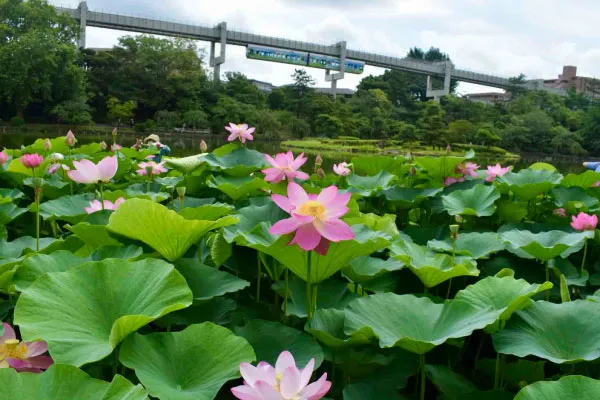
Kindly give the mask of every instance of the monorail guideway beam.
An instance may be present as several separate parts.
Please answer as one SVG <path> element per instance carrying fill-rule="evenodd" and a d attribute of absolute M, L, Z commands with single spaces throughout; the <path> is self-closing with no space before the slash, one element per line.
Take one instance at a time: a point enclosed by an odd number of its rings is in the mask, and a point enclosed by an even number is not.
<path fill-rule="evenodd" d="M 86 47 L 86 33 L 87 19 L 88 7 L 86 1 L 81 1 L 78 7 L 79 15 L 80 29 L 80 33 L 78 41 L 78 47 L 82 49 Z"/>
<path fill-rule="evenodd" d="M 337 81 L 343 79 L 345 75 L 345 69 L 347 53 L 347 41 L 342 41 L 333 45 L 339 49 L 340 68 L 339 72 L 333 73 L 333 75 L 329 69 L 326 70 L 325 78 L 326 82 L 331 82 L 331 86 L 333 95 L 334 102 L 337 97 Z"/>

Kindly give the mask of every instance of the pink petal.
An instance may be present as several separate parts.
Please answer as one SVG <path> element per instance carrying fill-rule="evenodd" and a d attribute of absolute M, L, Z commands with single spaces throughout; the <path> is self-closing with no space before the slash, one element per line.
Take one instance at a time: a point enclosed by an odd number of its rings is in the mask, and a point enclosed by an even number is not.
<path fill-rule="evenodd" d="M 321 398 L 328 392 L 331 387 L 331 382 L 327 381 L 326 382 L 327 374 L 328 373 L 324 373 L 319 380 L 309 385 L 302 390 L 299 395 L 302 399 L 311 400 L 317 400 Z"/>
<path fill-rule="evenodd" d="M 304 388 L 309 382 L 313 372 L 314 368 L 315 362 L 314 358 L 312 358 L 301 372 L 300 387 L 300 388 Z"/>
<path fill-rule="evenodd" d="M 287 234 L 297 230 L 301 223 L 299 219 L 294 217 L 281 220 L 272 225 L 269 230 L 269 234 L 270 233 L 274 235 L 278 235 Z"/>
<path fill-rule="evenodd" d="M 275 369 L 277 374 L 283 374 L 288 367 L 292 367 L 296 368 L 296 365 L 295 360 L 292 354 L 288 351 L 283 351 L 279 356 L 276 362 Z"/>
<path fill-rule="evenodd" d="M 306 180 L 310 179 L 310 176 L 308 174 L 301 171 L 297 171 L 293 173 L 295 176 L 295 178 L 302 180 Z M 289 177 L 290 174 L 288 174 L 288 179 Z"/>
<path fill-rule="evenodd" d="M 285 153 L 278 153 L 275 158 L 276 163 L 278 168 L 284 168 L 289 166 L 289 164 Z"/>
<path fill-rule="evenodd" d="M 236 132 L 232 133 L 230 133 L 232 134 L 228 136 L 227 140 L 230 142 L 234 141 L 235 140 L 239 137 L 239 134 Z"/>
<path fill-rule="evenodd" d="M 46 342 L 42 341 L 39 341 L 35 342 L 26 342 L 25 344 L 27 347 L 27 357 L 31 357 L 38 356 L 46 352 L 47 350 L 47 346 Z"/>
<path fill-rule="evenodd" d="M 275 160 L 268 154 L 264 154 L 265 158 L 273 167 L 277 167 L 278 166 Z M 264 169 L 263 172 L 264 174 Z"/>
<path fill-rule="evenodd" d="M 307 161 L 307 159 L 308 158 L 304 157 L 304 153 L 302 153 L 292 162 L 291 167 L 292 169 L 296 170 L 303 166 Z"/>
<path fill-rule="evenodd" d="M 243 128 L 245 131 L 246 129 L 246 133 L 249 134 L 253 134 L 255 131 L 255 127 L 249 128 L 248 130 L 248 126 L 245 124 L 244 123 Z"/>
<path fill-rule="evenodd" d="M 317 198 L 317 202 L 318 200 L 323 206 L 328 207 L 333 201 L 337 199 L 338 192 L 338 188 L 335 186 L 329 186 L 321 191 Z"/>
<path fill-rule="evenodd" d="M 261 396 L 261 400 L 286 400 L 274 387 L 266 382 L 262 381 L 258 381 L 254 387 Z"/>
<path fill-rule="evenodd" d="M 97 167 L 99 179 L 105 182 L 110 181 L 115 175 L 117 171 L 118 167 L 118 162 L 116 156 L 107 156 L 102 160 L 98 163 Z"/>
<path fill-rule="evenodd" d="M 291 366 L 284 370 L 280 383 L 280 391 L 282 395 L 286 398 L 295 398 L 297 394 L 301 388 L 300 384 L 301 380 L 301 374 L 299 370 L 295 366 Z"/>
<path fill-rule="evenodd" d="M 237 398 L 241 400 L 262 400 L 262 396 L 258 392 L 257 390 L 251 387 L 246 385 L 241 385 L 243 386 L 238 386 L 231 389 L 232 394 Z"/>
<path fill-rule="evenodd" d="M 331 241 L 336 242 L 343 240 L 350 240 L 354 239 L 354 233 L 348 224 L 338 219 L 333 219 L 320 223 L 315 223 L 314 226 L 319 233 L 324 237 Z"/>
<path fill-rule="evenodd" d="M 121 204 L 125 202 L 125 198 L 123 197 L 121 197 L 117 199 L 114 204 L 115 205 L 115 209 Z"/>
<path fill-rule="evenodd" d="M 279 208 L 289 213 L 294 209 L 294 207 L 291 203 L 287 197 L 277 194 L 272 194 L 271 198 Z"/>
<path fill-rule="evenodd" d="M 254 387 L 256 381 L 261 380 L 268 381 L 266 380 L 272 381 L 265 372 L 265 371 L 253 366 L 248 363 L 241 363 L 239 368 L 241 374 L 243 378 L 250 386 Z"/>
<path fill-rule="evenodd" d="M 297 243 L 303 250 L 308 251 L 315 249 L 319 244 L 321 240 L 321 235 L 316 229 L 313 224 L 308 224 L 300 226 L 296 231 L 296 234 L 290 244 L 294 244 Z"/>
<path fill-rule="evenodd" d="M 261 171 L 265 174 L 265 181 L 273 183 L 277 183 L 281 181 L 285 178 L 285 176 L 284 172 L 279 169 L 274 168 L 270 168 L 265 170 Z"/>
<path fill-rule="evenodd" d="M 47 356 L 40 355 L 38 356 L 30 357 L 26 360 L 29 365 L 30 369 L 31 368 L 47 369 L 54 363 L 51 357 Z"/>
<path fill-rule="evenodd" d="M 322 256 L 326 256 L 328 250 L 331 242 L 327 239 L 326 238 L 322 238 L 318 245 L 314 250 L 317 253 Z"/>
<path fill-rule="evenodd" d="M 305 190 L 301 186 L 294 182 L 289 182 L 287 190 L 289 199 L 292 204 L 297 207 L 306 202 L 310 200 Z"/>
<path fill-rule="evenodd" d="M 2 323 L 4 327 L 4 332 L 2 336 L 0 336 L 0 344 L 4 343 L 7 340 L 11 340 L 16 339 L 16 335 L 14 330 L 9 324 L 4 322 L 5 323 Z"/>
<path fill-rule="evenodd" d="M 351 197 L 352 193 L 348 192 L 344 192 L 346 193 L 338 193 L 336 200 L 335 198 L 335 203 L 336 205 L 340 204 L 347 205 Z"/>

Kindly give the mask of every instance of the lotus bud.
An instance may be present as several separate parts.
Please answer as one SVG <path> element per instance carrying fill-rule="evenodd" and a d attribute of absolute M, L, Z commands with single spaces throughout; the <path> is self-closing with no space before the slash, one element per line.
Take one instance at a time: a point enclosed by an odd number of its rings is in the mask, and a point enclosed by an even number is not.
<path fill-rule="evenodd" d="M 44 142 L 44 149 L 47 153 L 52 147 L 52 145 L 50 139 L 47 138 Z"/>
<path fill-rule="evenodd" d="M 177 187 L 176 190 L 179 197 L 184 197 L 186 193 L 186 187 Z"/>
<path fill-rule="evenodd" d="M 583 207 L 583 203 L 579 202 L 575 202 L 577 203 L 574 203 L 574 206 L 577 211 L 578 211 Z"/>
<path fill-rule="evenodd" d="M 416 174 L 416 170 L 414 166 L 413 165 L 410 169 L 410 175 L 413 176 Z"/>
<path fill-rule="evenodd" d="M 72 147 L 76 144 L 77 140 L 76 140 L 75 136 L 71 130 L 69 130 L 65 138 L 65 144 L 66 142 L 67 146 Z"/>
<path fill-rule="evenodd" d="M 459 225 L 454 224 L 449 226 L 450 231 L 450 235 L 453 240 L 456 240 L 458 236 L 459 226 Z"/>
<path fill-rule="evenodd" d="M 318 168 L 317 171 L 317 175 L 319 179 L 324 179 L 326 174 L 325 173 L 323 169 L 322 168 Z"/>
<path fill-rule="evenodd" d="M 113 127 L 112 134 L 113 138 L 117 136 L 118 132 L 118 128 L 116 126 L 114 129 Z"/>
<path fill-rule="evenodd" d="M 34 188 L 41 188 L 43 185 L 44 181 L 43 179 L 38 177 L 34 177 L 32 180 L 32 182 L 31 186 Z"/>
<path fill-rule="evenodd" d="M 315 168 L 317 169 L 321 167 L 323 162 L 323 160 L 320 154 L 316 156 L 315 161 Z"/>
<path fill-rule="evenodd" d="M 173 186 L 167 186 L 166 189 L 168 193 L 173 194 L 175 191 L 175 187 Z"/>
<path fill-rule="evenodd" d="M 5 164 L 8 160 L 9 159 L 9 155 L 3 150 L 4 151 L 0 152 L 0 166 Z"/>
<path fill-rule="evenodd" d="M 101 141 L 103 142 L 100 142 L 100 147 L 102 151 L 105 151 L 108 147 L 105 141 Z"/>
<path fill-rule="evenodd" d="M 208 147 L 207 143 L 203 140 L 201 140 L 200 145 L 200 149 L 201 153 L 206 153 L 208 149 Z"/>

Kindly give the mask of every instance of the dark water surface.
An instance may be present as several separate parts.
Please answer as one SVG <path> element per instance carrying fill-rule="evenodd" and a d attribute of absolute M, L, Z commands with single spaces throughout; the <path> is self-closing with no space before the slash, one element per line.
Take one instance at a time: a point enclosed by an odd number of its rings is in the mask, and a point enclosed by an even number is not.
<path fill-rule="evenodd" d="M 504 160 L 496 158 L 482 157 L 476 157 L 474 161 L 483 167 L 499 162 L 505 165 L 513 165 L 516 171 L 537 162 L 544 162 L 553 164 L 562 174 L 584 172 L 583 161 L 591 161 L 596 159 L 588 160 L 574 157 L 528 154 L 523 154 L 519 160 Z M 161 141 L 169 146 L 172 150 L 171 156 L 182 157 L 198 154 L 201 140 L 205 140 L 209 147 L 209 151 L 226 143 L 227 135 L 194 135 L 174 133 L 159 134 Z M 28 131 L 4 133 L 0 130 L 0 148 L 18 148 L 32 144 L 35 140 L 41 137 L 51 137 L 64 136 L 65 132 L 44 133 Z M 265 153 L 274 154 L 283 150 L 278 142 L 259 140 L 252 142 L 248 142 L 247 147 Z M 77 134 L 78 144 L 84 144 L 104 141 L 108 144 L 112 144 L 112 136 L 110 132 L 104 133 L 95 133 Z M 125 147 L 133 145 L 136 140 L 136 135 L 130 134 L 119 134 L 116 142 Z M 333 164 L 342 161 L 350 161 L 343 158 L 337 159 L 324 157 L 324 169 L 330 170 Z M 315 158 L 310 156 L 307 166 L 311 167 Z"/>

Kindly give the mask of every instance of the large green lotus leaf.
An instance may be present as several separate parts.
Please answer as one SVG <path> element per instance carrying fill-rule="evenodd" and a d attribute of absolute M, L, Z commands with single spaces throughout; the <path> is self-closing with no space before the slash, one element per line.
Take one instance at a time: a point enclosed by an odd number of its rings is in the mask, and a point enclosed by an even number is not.
<path fill-rule="evenodd" d="M 600 173 L 589 170 L 587 170 L 580 174 L 573 174 L 571 173 L 564 177 L 562 181 L 561 180 L 561 185 L 567 187 L 573 187 L 573 186 L 585 188 L 589 188 L 593 186 L 596 182 L 600 181 Z"/>
<path fill-rule="evenodd" d="M 155 322 L 158 325 L 167 328 L 174 325 L 186 326 L 197 323 L 210 322 L 220 325 L 228 325 L 232 323 L 233 313 L 237 308 L 237 304 L 234 300 L 224 297 L 218 297 L 205 301 L 198 301 L 189 307 L 166 315 Z"/>
<path fill-rule="evenodd" d="M 365 384 L 361 383 L 354 383 L 345 387 L 343 391 L 343 400 L 370 400 L 375 399 L 398 400 L 406 400 L 407 398 L 399 394 L 398 389 L 394 384 L 394 378 L 387 380 L 385 386 L 381 381 L 374 384 L 369 383 Z"/>
<path fill-rule="evenodd" d="M 554 285 L 550 282 L 545 282 L 542 284 L 530 284 L 522 279 L 516 279 L 511 276 L 497 277 L 491 276 L 470 285 L 456 294 L 455 299 L 459 300 L 463 300 L 482 310 L 491 308 L 500 312 L 499 319 L 503 320 L 507 320 L 518 310 L 529 306 L 531 297 L 543 291 L 551 289 Z"/>
<path fill-rule="evenodd" d="M 66 136 L 60 136 L 50 140 L 51 148 L 52 153 L 60 153 L 66 155 L 69 151 L 69 147 L 66 143 Z M 30 145 L 25 147 L 25 152 L 30 153 L 46 154 L 45 145 L 46 138 L 37 138 L 34 143 Z"/>
<path fill-rule="evenodd" d="M 531 200 L 543 193 L 549 192 L 552 188 L 560 183 L 563 177 L 560 173 L 554 171 L 544 170 L 524 169 L 516 173 L 510 172 L 498 178 L 498 183 L 502 186 L 506 185 L 515 195 L 524 200 Z"/>
<path fill-rule="evenodd" d="M 0 259 L 8 259 L 17 258 L 26 253 L 35 252 L 36 246 L 36 238 L 28 236 L 22 236 L 10 242 L 3 239 L 0 240 Z M 57 240 L 53 238 L 40 238 L 40 252 L 53 244 Z"/>
<path fill-rule="evenodd" d="M 257 177 L 247 176 L 240 177 L 222 176 L 215 176 L 208 181 L 208 186 L 216 189 L 224 193 L 235 201 L 239 200 L 246 197 L 251 197 L 259 195 L 261 191 L 266 189 L 269 185 L 262 179 Z"/>
<path fill-rule="evenodd" d="M 366 156 L 352 157 L 351 162 L 355 173 L 365 175 L 375 175 L 381 171 L 386 171 L 392 174 L 399 176 L 401 175 L 403 167 L 406 168 L 406 158 L 402 157 L 393 157 L 378 155 L 374 156 Z"/>
<path fill-rule="evenodd" d="M 15 188 L 0 188 L 0 197 L 8 197 L 12 199 L 13 200 L 17 200 L 22 198 L 26 195 L 23 192 Z"/>
<path fill-rule="evenodd" d="M 8 164 L 6 171 L 9 173 L 20 183 L 28 177 L 33 177 L 34 174 L 31 168 L 26 168 L 21 162 L 19 158 L 13 158 Z M 42 177 L 43 175 L 42 171 L 46 171 L 48 166 L 49 166 L 50 162 L 46 157 L 41 164 L 35 170 L 35 176 Z"/>
<path fill-rule="evenodd" d="M 22 264 L 17 270 L 12 280 L 16 286 L 17 290 L 22 291 L 29 287 L 33 282 L 46 273 L 57 272 L 63 272 L 88 262 L 88 258 L 78 257 L 70 251 L 60 250 L 49 254 L 36 254 L 24 260 Z"/>
<path fill-rule="evenodd" d="M 93 252 L 90 257 L 92 261 L 100 261 L 111 258 L 118 258 L 124 260 L 128 260 L 133 261 L 142 258 L 143 250 L 140 246 L 134 245 L 129 245 L 125 246 L 105 246 L 98 249 Z"/>
<path fill-rule="evenodd" d="M 126 379 L 119 375 L 115 375 L 111 383 L 92 378 L 84 372 L 75 367 L 67 365 L 53 365 L 45 372 L 40 374 L 24 373 L 18 373 L 11 368 L 0 369 L 0 387 L 2 387 L 2 395 L 5 399 L 32 400 L 148 400 L 146 390 L 140 385 L 135 386 Z"/>
<path fill-rule="evenodd" d="M 528 213 L 527 202 L 521 201 L 517 201 L 506 199 L 501 199 L 495 203 L 497 207 L 496 215 L 504 222 L 511 223 L 517 223 L 521 221 L 526 217 Z"/>
<path fill-rule="evenodd" d="M 492 186 L 479 184 L 468 190 L 455 191 L 447 195 L 442 196 L 442 201 L 444 209 L 451 215 L 487 216 L 493 215 L 496 209 L 494 202 L 500 197 L 500 193 Z"/>
<path fill-rule="evenodd" d="M 357 334 L 348 337 L 344 332 L 345 313 L 343 310 L 331 309 L 318 309 L 314 314 L 312 319 L 307 322 L 304 329 L 322 343 L 331 348 L 337 349 L 345 347 L 350 347 L 368 343 L 371 338 Z"/>
<path fill-rule="evenodd" d="M 20 328 L 24 341 L 45 340 L 48 344 L 49 351 L 55 362 L 79 366 L 102 359 L 109 355 L 124 338 L 146 324 L 170 312 L 187 307 L 192 303 L 192 293 L 180 273 L 164 261 L 154 259 L 132 262 L 116 259 L 93 263 L 88 263 L 65 272 L 52 273 L 41 276 L 21 294 L 15 309 L 14 321 Z"/>
<path fill-rule="evenodd" d="M 428 288 L 433 287 L 449 279 L 459 276 L 477 276 L 481 273 L 477 268 L 477 264 L 472 258 L 464 256 L 455 256 L 454 262 L 451 255 L 436 253 L 427 248 L 410 242 L 403 241 L 395 243 L 392 249 L 393 257 L 405 263 L 409 268 L 421 281 Z"/>
<path fill-rule="evenodd" d="M 202 166 L 206 161 L 208 154 L 201 154 L 180 158 L 165 158 L 165 165 L 166 167 L 175 169 L 184 173 L 190 173 L 196 170 Z"/>
<path fill-rule="evenodd" d="M 87 214 L 84 207 L 89 207 L 90 201 L 94 200 L 94 195 L 90 193 L 83 194 L 70 196 L 64 196 L 57 199 L 44 202 L 40 205 L 40 216 L 45 220 L 63 220 L 75 224 L 84 218 Z M 32 204 L 31 209 L 35 211 L 35 204 Z"/>
<path fill-rule="evenodd" d="M 55 174 L 48 177 L 44 178 L 42 187 L 43 189 L 43 195 L 44 199 L 56 199 L 63 196 L 67 195 L 69 192 L 69 179 L 66 175 L 64 179 L 59 176 L 59 174 Z M 33 178 L 31 177 L 23 180 L 23 184 L 27 186 L 33 187 Z"/>
<path fill-rule="evenodd" d="M 351 281 L 359 283 L 369 281 L 388 274 L 389 272 L 401 270 L 405 265 L 402 261 L 392 258 L 385 260 L 378 258 L 366 256 L 352 260 L 350 263 L 343 271 L 344 275 L 350 279 Z"/>
<path fill-rule="evenodd" d="M 108 226 L 110 231 L 127 237 L 142 241 L 157 251 L 169 261 L 174 261 L 182 257 L 189 248 L 196 243 L 209 231 L 236 223 L 238 219 L 233 216 L 228 216 L 215 221 L 209 221 L 189 220 L 159 204 L 147 200 L 137 199 L 130 199 L 125 202 L 111 215 Z"/>
<path fill-rule="evenodd" d="M 444 188 L 428 188 L 424 189 L 420 188 L 409 188 L 393 187 L 385 190 L 384 194 L 387 200 L 401 209 L 409 209 L 418 207 L 423 201 L 436 195 L 441 192 Z"/>
<path fill-rule="evenodd" d="M 256 229 L 257 234 L 253 233 L 257 226 L 264 223 L 268 224 L 272 224 L 282 219 L 289 217 L 287 213 L 279 208 L 270 198 L 266 197 L 254 198 L 250 199 L 251 205 L 247 207 L 242 208 L 238 211 L 239 221 L 237 224 L 226 227 L 223 231 L 224 238 L 229 242 L 235 242 L 240 244 L 261 242 L 264 233 L 262 229 Z M 271 236 L 265 243 L 268 245 L 274 240 Z"/>
<path fill-rule="evenodd" d="M 267 166 L 267 162 L 263 153 L 254 150 L 250 150 L 245 147 L 235 144 L 230 147 L 227 147 L 227 151 L 223 148 L 215 150 L 213 153 L 207 155 L 205 159 L 206 163 L 215 169 L 222 170 L 228 175 L 238 177 L 244 177 Z M 237 147 L 232 151 L 228 151 L 234 148 L 233 146 Z"/>
<path fill-rule="evenodd" d="M 266 224 L 261 224 L 251 231 L 251 235 L 246 236 L 247 241 L 250 237 L 253 241 L 243 245 L 256 249 L 271 256 L 291 270 L 295 274 L 305 281 L 310 280 L 311 283 L 318 283 L 328 278 L 350 263 L 353 259 L 370 254 L 385 247 L 389 244 L 389 236 L 381 232 L 371 230 L 364 225 L 360 224 L 352 226 L 355 236 L 354 240 L 331 243 L 326 255 L 322 256 L 314 252 L 306 252 L 296 245 L 288 245 L 291 239 L 289 235 L 285 235 L 277 239 L 269 233 Z M 311 268 L 310 279 L 308 273 L 308 267 L 309 263 Z"/>
<path fill-rule="evenodd" d="M 381 348 L 400 347 L 416 354 L 424 354 L 452 338 L 459 338 L 468 336 L 475 330 L 484 328 L 495 321 L 498 316 L 498 311 L 490 309 L 480 309 L 464 301 L 458 300 L 447 300 L 442 304 L 437 304 L 426 297 L 419 298 L 413 295 L 399 295 L 391 293 L 373 295 L 355 300 L 349 304 L 345 311 L 345 333 L 349 335 L 359 334 L 378 337 Z"/>
<path fill-rule="evenodd" d="M 125 189 L 125 196 L 121 196 L 127 198 L 138 198 L 142 199 L 151 200 L 155 202 L 162 202 L 170 198 L 170 194 L 166 192 L 161 192 L 157 191 L 160 189 L 157 184 L 156 191 L 154 191 L 151 187 L 150 191 L 146 191 L 146 183 L 141 183 L 137 184 L 133 184 Z"/>
<path fill-rule="evenodd" d="M 514 400 L 565 400 L 569 399 L 586 400 L 596 400 L 600 398 L 600 381 L 588 377 L 575 375 L 561 377 L 559 381 L 542 381 L 534 383 L 525 387 L 519 391 Z"/>
<path fill-rule="evenodd" d="M 292 353 L 299 368 L 303 368 L 313 357 L 315 360 L 315 369 L 319 367 L 323 361 L 324 355 L 320 345 L 316 341 L 315 339 L 306 333 L 290 327 L 285 326 L 278 322 L 275 322 L 255 319 L 248 322 L 246 326 L 234 328 L 236 334 L 245 338 L 254 349 L 257 359 L 274 365 L 280 353 L 286 350 Z"/>
<path fill-rule="evenodd" d="M 505 250 L 504 242 L 501 240 L 500 235 L 494 232 L 485 232 L 483 233 L 473 232 L 467 233 L 459 233 L 455 246 L 455 254 L 463 255 L 467 255 L 477 259 L 488 257 L 490 254 Z M 430 240 L 426 246 L 436 251 L 441 252 L 452 253 L 452 240 L 448 238 L 444 240 Z"/>
<path fill-rule="evenodd" d="M 556 258 L 548 262 L 548 268 L 553 269 L 555 274 L 560 281 L 560 275 L 564 275 L 566 282 L 568 286 L 573 286 L 586 287 L 590 277 L 588 271 L 586 270 L 581 271 L 580 268 L 575 266 L 572 262 L 567 259 L 560 258 Z"/>
<path fill-rule="evenodd" d="M 366 214 L 361 214 L 354 216 L 346 215 L 344 219 L 349 225 L 362 224 L 372 230 L 382 232 L 388 235 L 393 240 L 400 234 L 396 224 L 396 220 L 397 216 L 394 214 L 386 214 L 382 216 L 371 213 Z"/>
<path fill-rule="evenodd" d="M 230 214 L 234 209 L 234 207 L 228 204 L 220 203 L 210 204 L 203 205 L 199 207 L 186 207 L 179 211 L 179 215 L 187 219 L 192 220 L 206 220 L 215 221 L 222 217 Z"/>
<path fill-rule="evenodd" d="M 463 157 L 446 156 L 442 157 L 415 157 L 415 164 L 426 171 L 428 175 L 433 182 L 439 182 L 440 185 L 445 178 L 449 176 L 455 176 L 456 172 L 457 166 L 465 161 L 465 160 L 473 157 L 475 153 L 469 152 Z"/>
<path fill-rule="evenodd" d="M 92 252 L 104 246 L 123 246 L 123 244 L 111 236 L 110 235 L 106 225 L 92 225 L 86 222 L 81 222 L 73 226 L 66 226 L 70 231 L 87 245 Z"/>
<path fill-rule="evenodd" d="M 317 308 L 327 309 L 331 308 L 342 309 L 351 301 L 357 297 L 355 294 L 348 289 L 348 285 L 342 281 L 336 280 L 327 280 L 317 285 Z M 296 316 L 300 318 L 306 318 L 308 314 L 306 299 L 306 283 L 293 275 L 288 282 L 288 295 L 287 314 Z M 286 286 L 284 281 L 280 281 L 273 285 L 273 289 L 284 298 L 286 293 Z"/>
<path fill-rule="evenodd" d="M 582 187 L 568 187 L 558 186 L 551 191 L 551 195 L 554 197 L 556 206 L 561 207 L 566 209 L 567 213 L 571 214 L 575 214 L 579 211 L 587 212 L 596 210 L 600 201 L 595 197 L 590 196 Z"/>
<path fill-rule="evenodd" d="M 531 355 L 546 359 L 559 364 L 567 362 L 590 361 L 600 358 L 600 305 L 586 300 L 577 300 L 558 304 L 542 301 L 537 301 L 530 307 L 516 312 L 503 330 L 494 334 L 492 338 L 496 352 L 524 357 Z"/>
<path fill-rule="evenodd" d="M 0 225 L 6 225 L 15 219 L 24 214 L 29 210 L 26 208 L 21 208 L 12 203 L 5 203 L 0 205 Z"/>
<path fill-rule="evenodd" d="M 571 254 L 578 252 L 583 246 L 586 239 L 594 237 L 594 231 L 573 232 L 569 232 L 554 230 L 545 232 L 535 233 L 525 230 L 516 230 L 502 231 L 501 236 L 506 244 L 506 249 L 522 258 L 537 259 L 541 261 L 548 261 L 559 256 L 565 258 Z"/>
<path fill-rule="evenodd" d="M 349 187 L 348 191 L 364 197 L 379 196 L 384 191 L 390 188 L 392 182 L 397 179 L 397 177 L 385 171 L 380 171 L 379 173 L 373 176 L 361 176 L 353 174 L 348 176 L 347 180 Z"/>
<path fill-rule="evenodd" d="M 220 271 L 218 269 L 204 265 L 196 259 L 179 259 L 175 264 L 178 271 L 183 275 L 192 291 L 195 300 L 205 300 L 222 295 L 239 291 L 250 286 L 250 282 L 238 278 L 226 272 Z"/>
<path fill-rule="evenodd" d="M 440 365 L 426 365 L 426 371 L 427 375 L 432 382 L 439 390 L 443 395 L 443 400 L 478 400 L 482 399 L 489 400 L 511 400 L 514 396 L 510 392 L 498 390 L 486 391 L 481 391 L 470 381 L 462 375 L 455 372 L 447 367 Z"/>
<path fill-rule="evenodd" d="M 124 148 L 119 149 L 118 154 L 120 156 L 122 155 L 126 157 L 125 159 L 129 159 L 141 161 L 142 160 L 146 160 L 148 156 L 156 154 L 156 151 L 151 149 L 143 149 L 139 150 L 132 148 L 122 147 Z M 121 158 L 120 163 L 123 157 L 119 157 Z"/>
<path fill-rule="evenodd" d="M 125 340 L 119 352 L 119 360 L 127 367 L 134 370 L 138 378 L 152 396 L 162 399 L 175 400 L 212 400 L 227 381 L 238 378 L 239 363 L 255 361 L 255 355 L 251 346 L 244 338 L 234 335 L 230 330 L 209 322 L 192 325 L 180 332 L 172 333 L 155 333 L 147 335 L 134 334 Z"/>

